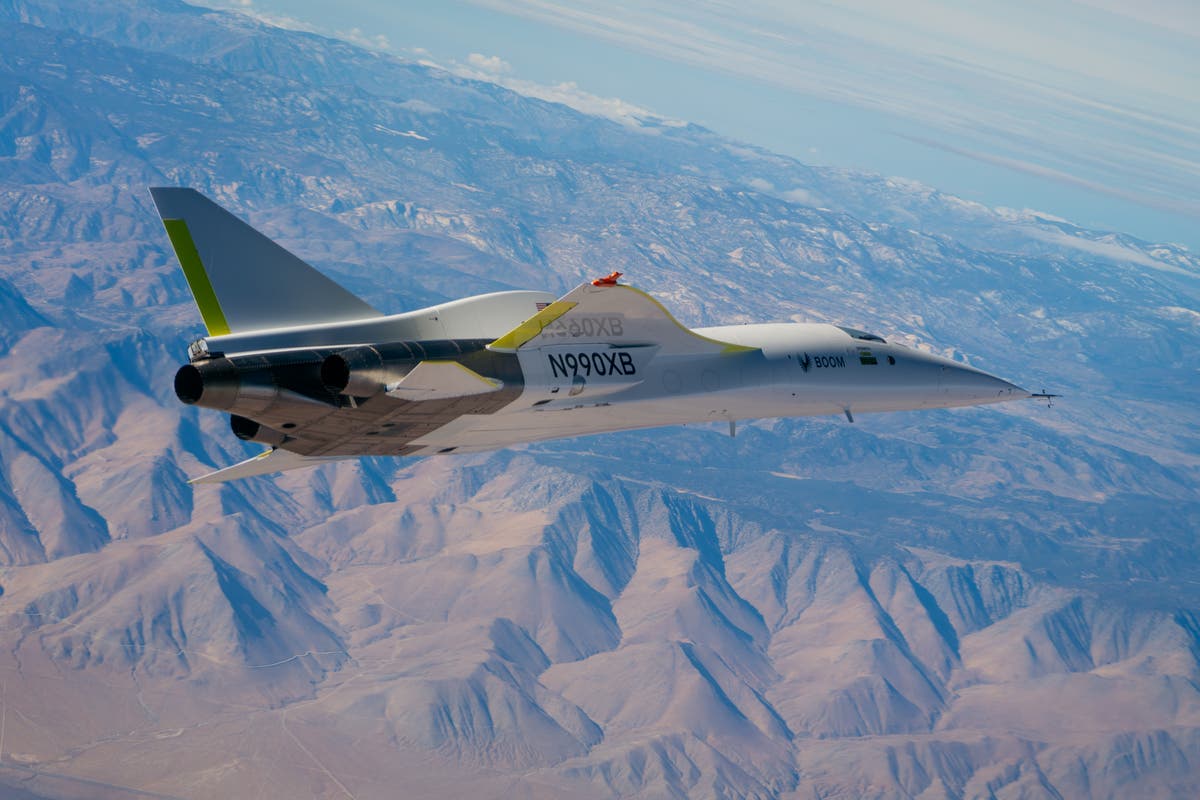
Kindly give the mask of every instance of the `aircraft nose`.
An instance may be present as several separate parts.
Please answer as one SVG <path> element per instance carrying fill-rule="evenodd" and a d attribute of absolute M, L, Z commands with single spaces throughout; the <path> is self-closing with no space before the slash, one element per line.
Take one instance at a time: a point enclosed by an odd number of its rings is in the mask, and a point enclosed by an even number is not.
<path fill-rule="evenodd" d="M 965 404 L 985 404 L 1025 398 L 1032 396 L 1028 391 L 1010 382 L 975 368 L 958 364 L 942 365 L 939 381 L 940 392 L 950 401 Z"/>

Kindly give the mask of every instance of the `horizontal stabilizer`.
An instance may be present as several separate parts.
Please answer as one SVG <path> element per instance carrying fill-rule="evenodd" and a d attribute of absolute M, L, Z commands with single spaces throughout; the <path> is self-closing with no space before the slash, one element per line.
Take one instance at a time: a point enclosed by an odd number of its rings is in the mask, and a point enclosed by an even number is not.
<path fill-rule="evenodd" d="M 413 401 L 454 398 L 489 393 L 503 388 L 503 382 L 483 376 L 463 365 L 452 361 L 422 361 L 400 381 L 388 386 L 387 393 L 391 397 Z"/>
<path fill-rule="evenodd" d="M 650 344 L 658 346 L 660 353 L 673 355 L 726 353 L 750 351 L 754 348 L 716 340 L 700 335 L 681 324 L 653 297 L 628 285 L 598 282 L 581 285 L 489 345 L 489 349 L 506 352 L 557 345 L 610 345 L 619 347 Z"/>
<path fill-rule="evenodd" d="M 292 326 L 351 321 L 379 317 L 381 313 L 260 232 L 193 189 L 156 187 L 149 189 L 209 334 L 214 336 Z"/>
<path fill-rule="evenodd" d="M 207 474 L 189 481 L 190 484 L 212 483 L 222 483 L 242 478 L 266 475 L 344 459 L 346 457 L 311 457 L 276 448 L 265 451 L 245 461 Z"/>

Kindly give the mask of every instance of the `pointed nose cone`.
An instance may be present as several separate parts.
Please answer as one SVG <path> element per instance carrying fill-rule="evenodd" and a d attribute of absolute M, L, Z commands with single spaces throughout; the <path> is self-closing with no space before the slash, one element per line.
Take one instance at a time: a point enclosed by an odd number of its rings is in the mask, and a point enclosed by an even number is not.
<path fill-rule="evenodd" d="M 1027 398 L 1031 396 L 1028 391 L 1007 381 L 972 367 L 955 363 L 943 365 L 939 382 L 939 389 L 944 401 L 949 405 L 973 405 L 994 403 Z"/>

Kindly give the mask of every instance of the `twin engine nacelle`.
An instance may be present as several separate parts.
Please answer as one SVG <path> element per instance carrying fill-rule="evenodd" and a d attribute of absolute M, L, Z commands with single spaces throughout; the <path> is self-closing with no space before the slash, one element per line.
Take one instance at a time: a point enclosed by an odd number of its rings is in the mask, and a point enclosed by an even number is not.
<path fill-rule="evenodd" d="M 406 347 L 399 353 L 380 353 L 381 348 L 362 346 L 329 355 L 321 359 L 318 353 L 309 353 L 305 359 L 279 354 L 231 358 L 221 357 L 186 364 L 175 373 L 174 388 L 178 399 L 185 404 L 234 412 L 249 417 L 258 417 L 283 404 L 317 404 L 338 407 L 338 396 L 371 397 L 386 391 L 387 386 L 403 378 L 419 361 Z"/>
<path fill-rule="evenodd" d="M 318 379 L 318 360 L 311 352 L 307 358 L 292 356 L 285 357 L 253 356 L 234 359 L 219 357 L 184 365 L 177 371 L 174 381 L 175 394 L 185 404 L 230 411 L 249 416 L 262 415 L 283 404 L 292 404 L 328 406 L 333 404 L 318 398 L 326 393 Z"/>
<path fill-rule="evenodd" d="M 361 346 L 327 356 L 320 366 L 320 381 L 327 390 L 336 394 L 357 397 L 372 397 L 386 391 L 388 385 L 397 381 L 416 365 L 407 354 L 401 359 L 386 359 L 375 347 Z"/>
<path fill-rule="evenodd" d="M 320 353 L 310 351 L 249 356 L 207 358 L 185 365 L 177 371 L 174 382 L 175 393 L 182 403 L 230 412 L 230 427 L 239 439 L 275 446 L 285 443 L 290 437 L 284 431 L 321 417 L 337 406 L 337 399 L 319 381 Z"/>
<path fill-rule="evenodd" d="M 206 358 L 181 366 L 174 379 L 175 393 L 182 403 L 227 411 L 252 419 L 274 414 L 285 406 L 305 406 L 341 407 L 340 397 L 370 398 L 385 392 L 425 360 L 454 360 L 484 347 L 485 341 L 402 342 L 352 347 L 331 354 L 317 350 L 283 351 L 256 355 Z"/>
<path fill-rule="evenodd" d="M 423 361 L 456 361 L 468 355 L 484 349 L 485 341 L 446 340 L 425 342 L 400 342 L 353 347 L 328 356 L 322 361 L 320 369 L 320 381 L 327 390 L 335 394 L 359 398 L 369 398 L 386 392 L 407 376 Z"/>

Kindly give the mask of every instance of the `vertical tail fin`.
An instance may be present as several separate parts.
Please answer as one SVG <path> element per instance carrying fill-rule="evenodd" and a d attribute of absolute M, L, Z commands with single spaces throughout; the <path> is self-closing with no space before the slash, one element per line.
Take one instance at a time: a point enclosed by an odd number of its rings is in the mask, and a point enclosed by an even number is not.
<path fill-rule="evenodd" d="M 298 325 L 347 321 L 381 316 L 380 312 L 194 189 L 155 187 L 150 192 L 210 335 L 217 335 Z"/>

